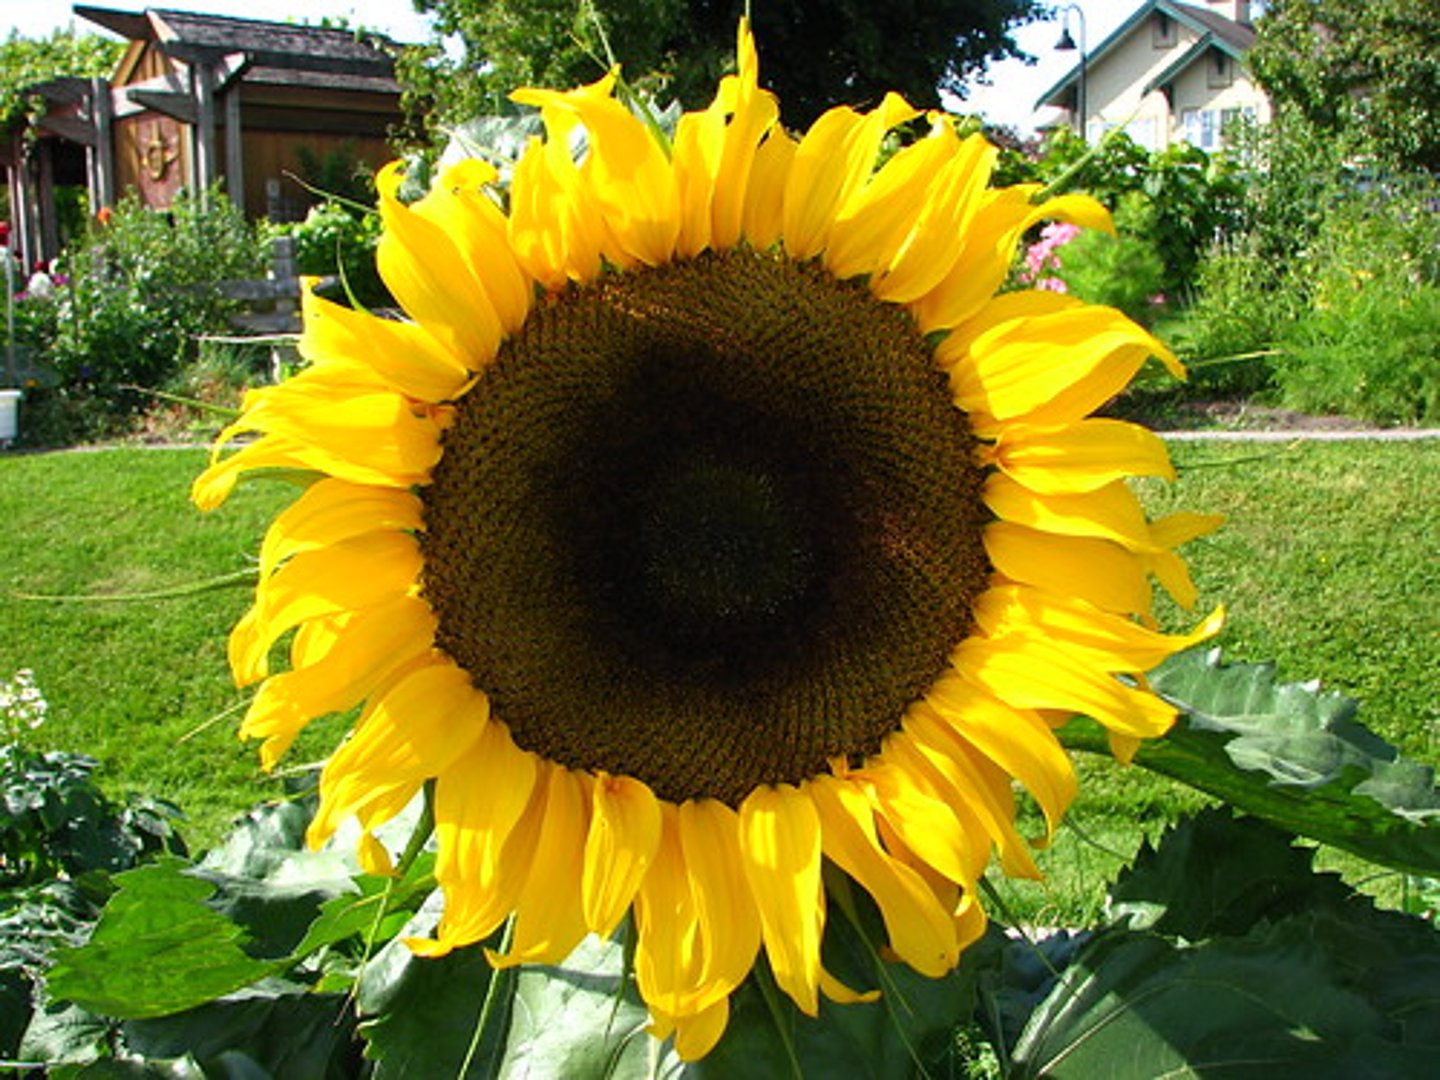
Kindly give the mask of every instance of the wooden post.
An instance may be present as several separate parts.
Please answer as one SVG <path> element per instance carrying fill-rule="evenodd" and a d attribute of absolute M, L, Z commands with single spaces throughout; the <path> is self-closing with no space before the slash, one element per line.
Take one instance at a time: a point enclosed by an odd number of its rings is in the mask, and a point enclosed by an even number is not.
<path fill-rule="evenodd" d="M 59 240 L 58 217 L 56 212 L 54 182 L 54 139 L 44 138 L 37 141 L 36 147 L 39 173 L 37 197 L 35 201 L 39 227 L 38 232 L 39 252 L 26 270 L 34 270 L 34 262 L 51 260 L 59 253 Z"/>
<path fill-rule="evenodd" d="M 92 215 L 103 207 L 113 206 L 116 195 L 114 146 L 113 139 L 113 104 L 110 83 L 106 78 L 96 77 L 91 80 L 90 107 L 95 133 L 95 145 L 89 149 L 91 184 Z"/>
<path fill-rule="evenodd" d="M 197 104 L 197 121 L 192 133 L 195 169 L 194 184 L 202 206 L 208 205 L 209 189 L 216 178 L 214 155 L 215 111 L 213 88 L 213 73 L 209 64 L 199 59 L 191 63 L 192 94 Z"/>
<path fill-rule="evenodd" d="M 226 191 L 231 202 L 243 212 L 245 206 L 243 152 L 240 99 L 241 80 L 235 77 L 223 94 L 225 121 L 225 169 Z"/>

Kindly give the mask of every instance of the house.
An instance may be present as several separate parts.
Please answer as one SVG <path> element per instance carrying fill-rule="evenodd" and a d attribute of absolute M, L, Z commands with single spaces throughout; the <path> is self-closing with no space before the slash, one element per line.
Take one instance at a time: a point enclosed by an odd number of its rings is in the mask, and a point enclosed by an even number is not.
<path fill-rule="evenodd" d="M 219 179 L 227 195 L 253 219 L 294 220 L 315 200 L 293 177 L 304 173 L 304 162 L 341 154 L 373 169 L 391 157 L 386 133 L 402 119 L 393 59 L 394 43 L 380 35 L 357 36 L 353 31 L 157 9 L 135 12 L 76 5 L 74 13 L 127 39 L 124 55 L 110 79 L 59 78 L 33 88 L 44 101 L 44 112 L 0 136 L 0 162 L 6 169 L 18 249 L 28 265 L 57 255 L 61 243 L 55 197 L 56 186 L 84 186 L 92 209 L 110 205 L 126 190 L 134 190 L 145 204 L 163 210 L 181 188 L 203 191 Z"/>
<path fill-rule="evenodd" d="M 1121 127 L 1138 144 L 1154 151 L 1181 141 L 1212 151 L 1224 144 L 1226 128 L 1242 117 L 1263 122 L 1270 117 L 1270 104 L 1245 67 L 1245 58 L 1255 39 L 1250 3 L 1240 0 L 1207 0 L 1203 3 L 1181 3 L 1170 0 L 1147 0 L 1114 32 L 1080 58 L 1075 67 L 1039 97 L 1035 107 L 1054 106 L 1063 110 L 1063 121 L 1093 143 L 1110 130 Z"/>

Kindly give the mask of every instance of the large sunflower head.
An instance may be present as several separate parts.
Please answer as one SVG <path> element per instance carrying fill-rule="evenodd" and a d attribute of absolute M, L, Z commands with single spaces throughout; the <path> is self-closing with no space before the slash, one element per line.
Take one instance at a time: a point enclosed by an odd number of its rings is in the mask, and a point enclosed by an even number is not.
<path fill-rule="evenodd" d="M 431 781 L 444 914 L 428 954 L 480 941 L 513 916 L 510 949 L 494 963 L 559 962 L 588 933 L 608 935 L 633 912 L 636 980 L 655 1025 L 689 1059 L 705 1053 L 725 1028 L 728 998 L 764 951 L 779 986 L 812 1015 L 818 996 L 856 998 L 821 967 L 825 861 L 873 896 L 896 954 L 923 974 L 942 975 L 985 926 L 976 884 L 994 854 L 1008 874 L 1035 874 L 1028 842 L 1016 833 L 1014 784 L 1027 788 L 1053 829 L 1076 785 L 1051 726 L 1078 712 L 1102 722 L 1121 756 L 1174 721 L 1174 709 L 1147 691 L 1141 673 L 1217 627 L 1171 638 L 1149 628 L 1151 578 L 1187 605 L 1195 596 L 1175 546 L 1214 525 L 1196 514 L 1147 522 L 1125 478 L 1172 473 L 1163 445 L 1139 427 L 1089 416 L 1152 355 L 1179 372 L 1166 348 L 1117 312 L 1049 292 L 998 292 L 1023 231 L 1045 217 L 1106 227 L 1104 211 L 1090 199 L 987 186 L 995 150 L 891 96 L 868 114 L 837 107 L 797 139 L 781 127 L 742 23 L 737 72 L 666 141 L 612 97 L 612 77 L 570 92 L 517 91 L 545 121 L 502 192 L 490 165 L 473 159 L 445 170 L 425 197 L 404 205 L 395 166 L 380 173 L 380 272 L 405 314 L 385 318 L 306 296 L 301 351 L 311 366 L 281 385 L 253 392 L 194 490 L 201 506 L 217 505 L 246 470 L 308 470 L 316 479 L 266 534 L 255 603 L 230 638 L 236 680 L 261 685 L 242 726 L 270 766 L 312 717 L 363 706 L 353 732 L 326 765 L 311 843 L 323 843 L 347 815 L 359 818 L 366 867 L 390 865 L 373 832 Z M 929 129 L 877 167 L 882 141 L 899 123 Z M 271 646 L 293 630 L 288 671 L 269 671 Z M 223 456 L 236 433 L 259 435 Z"/>

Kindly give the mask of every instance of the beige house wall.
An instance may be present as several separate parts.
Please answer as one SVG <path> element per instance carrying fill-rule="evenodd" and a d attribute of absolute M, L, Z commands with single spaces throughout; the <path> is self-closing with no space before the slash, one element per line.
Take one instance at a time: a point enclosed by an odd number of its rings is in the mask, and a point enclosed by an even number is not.
<path fill-rule="evenodd" d="M 1093 143 L 1111 128 L 1123 128 L 1140 144 L 1155 151 L 1186 138 L 1182 118 L 1186 110 L 1204 111 L 1247 110 L 1261 122 L 1269 118 L 1269 102 L 1240 65 L 1226 55 L 1230 73 L 1228 81 L 1211 76 L 1215 49 L 1195 61 L 1171 83 L 1169 95 L 1162 89 L 1141 93 L 1200 40 L 1199 32 L 1172 18 L 1168 39 L 1156 33 L 1157 16 L 1153 16 L 1105 53 L 1102 59 L 1087 66 L 1085 84 L 1085 135 Z"/>

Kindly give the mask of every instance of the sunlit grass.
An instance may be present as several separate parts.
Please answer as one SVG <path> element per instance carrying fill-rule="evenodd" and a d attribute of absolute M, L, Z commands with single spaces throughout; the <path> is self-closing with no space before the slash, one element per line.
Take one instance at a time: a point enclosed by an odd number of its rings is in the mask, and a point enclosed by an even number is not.
<path fill-rule="evenodd" d="M 248 604 L 248 588 L 235 587 L 167 600 L 123 603 L 30 601 L 13 594 L 111 595 L 169 589 L 230 574 L 249 565 L 267 523 L 295 492 L 282 484 L 250 483 L 217 513 L 202 516 L 186 500 L 189 481 L 203 465 L 202 451 L 125 450 L 0 457 L 0 675 L 31 666 L 53 707 L 49 722 L 34 735 L 39 746 L 85 752 L 102 759 L 110 791 L 139 790 L 179 802 L 189 815 L 191 844 L 213 844 L 233 815 L 278 789 L 258 768 L 253 750 L 235 739 L 235 714 L 205 724 L 245 699 L 229 680 L 224 657 L 225 635 Z M 1222 601 L 1231 615 L 1220 645 L 1235 660 L 1275 660 L 1287 682 L 1319 678 L 1328 686 L 1363 699 L 1361 719 L 1413 758 L 1437 760 L 1436 654 L 1440 654 L 1440 510 L 1433 479 L 1440 474 L 1440 443 L 1245 444 L 1205 442 L 1173 446 L 1182 479 L 1174 488 L 1146 483 L 1142 493 L 1154 515 L 1184 508 L 1227 514 L 1225 530 L 1190 545 L 1188 552 L 1204 610 Z M 1201 797 L 1162 778 L 1095 758 L 1082 762 L 1082 795 L 1052 849 L 1041 854 L 1048 881 L 1004 886 L 1005 899 L 1026 922 L 1074 924 L 1098 913 L 1104 882 L 1134 849 L 1142 831 L 1152 835 Z M 297 763 L 322 754 L 338 735 L 334 725 L 297 747 Z M 1165 609 L 1166 622 L 1177 626 L 1185 613 Z"/>

